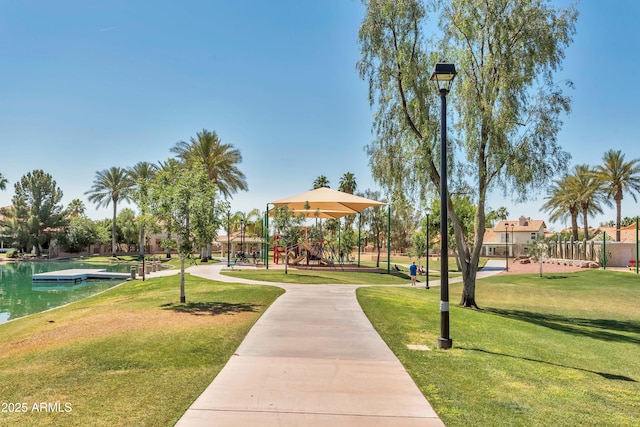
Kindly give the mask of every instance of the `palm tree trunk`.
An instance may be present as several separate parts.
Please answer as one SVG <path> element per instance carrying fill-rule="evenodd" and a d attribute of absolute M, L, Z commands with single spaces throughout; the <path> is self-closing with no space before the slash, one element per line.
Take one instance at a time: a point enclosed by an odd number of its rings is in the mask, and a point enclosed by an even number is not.
<path fill-rule="evenodd" d="M 620 243 L 621 237 L 621 202 L 622 196 L 620 193 L 620 196 L 615 198 L 616 206 L 616 241 Z"/>
<path fill-rule="evenodd" d="M 116 222 L 117 204 L 117 200 L 113 199 L 113 208 L 112 229 L 112 255 L 114 258 L 117 257 L 116 238 Z"/>
<path fill-rule="evenodd" d="M 589 240 L 589 235 L 588 218 L 587 207 L 583 208 L 583 224 L 585 232 L 584 238 L 585 240 Z"/>
<path fill-rule="evenodd" d="M 578 211 L 576 210 L 571 212 L 572 233 L 573 237 L 574 237 L 574 241 L 578 241 L 578 220 L 577 222 L 578 215 Z"/>

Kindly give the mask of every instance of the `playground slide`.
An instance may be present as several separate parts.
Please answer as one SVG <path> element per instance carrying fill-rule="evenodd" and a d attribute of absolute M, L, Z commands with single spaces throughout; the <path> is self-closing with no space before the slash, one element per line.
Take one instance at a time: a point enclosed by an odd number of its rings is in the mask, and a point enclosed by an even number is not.
<path fill-rule="evenodd" d="M 301 247 L 309 252 L 310 254 L 318 259 L 320 263 L 329 266 L 334 267 L 335 263 L 333 259 L 328 258 L 324 257 L 322 251 L 317 248 L 312 247 L 309 243 L 305 242 L 301 243 Z"/>
<path fill-rule="evenodd" d="M 303 261 L 306 257 L 306 253 L 303 252 L 300 256 L 294 259 L 291 256 L 288 262 L 289 265 L 296 265 Z"/>

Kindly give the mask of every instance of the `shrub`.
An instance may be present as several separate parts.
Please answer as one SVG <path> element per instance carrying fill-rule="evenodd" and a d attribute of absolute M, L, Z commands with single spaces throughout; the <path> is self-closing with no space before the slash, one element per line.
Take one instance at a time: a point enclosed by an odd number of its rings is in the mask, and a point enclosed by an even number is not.
<path fill-rule="evenodd" d="M 7 251 L 6 256 L 8 258 L 17 258 L 19 254 L 18 250 L 14 249 L 11 249 Z"/>

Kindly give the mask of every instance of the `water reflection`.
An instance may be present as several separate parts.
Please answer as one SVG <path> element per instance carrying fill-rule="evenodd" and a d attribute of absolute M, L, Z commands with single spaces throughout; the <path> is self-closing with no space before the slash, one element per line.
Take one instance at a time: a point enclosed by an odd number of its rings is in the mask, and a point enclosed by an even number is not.
<path fill-rule="evenodd" d="M 54 261 L 44 262 L 9 262 L 0 264 L 0 323 L 10 320 L 56 307 L 84 298 L 121 283 L 121 280 L 115 280 L 87 281 L 75 283 L 53 283 L 49 284 L 37 283 L 32 283 L 32 274 L 68 269 L 83 269 L 96 268 L 114 272 L 130 272 L 130 264 L 93 264 L 85 262 Z"/>

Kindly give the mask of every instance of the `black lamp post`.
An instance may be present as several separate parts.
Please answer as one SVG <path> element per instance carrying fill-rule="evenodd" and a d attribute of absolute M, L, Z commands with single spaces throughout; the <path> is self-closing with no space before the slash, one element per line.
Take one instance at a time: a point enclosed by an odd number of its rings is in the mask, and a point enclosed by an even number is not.
<path fill-rule="evenodd" d="M 509 224 L 507 223 L 505 223 L 505 269 L 507 273 L 508 271 L 508 230 Z"/>
<path fill-rule="evenodd" d="M 425 280 L 426 286 L 425 284 L 426 289 L 429 289 L 429 241 L 430 243 L 429 236 L 429 216 L 431 212 L 430 208 L 428 207 L 427 206 L 426 213 L 426 263 Z"/>
<path fill-rule="evenodd" d="M 446 131 L 446 96 L 449 92 L 453 81 L 457 73 L 455 69 L 455 65 L 450 63 L 437 63 L 429 80 L 436 82 L 441 100 L 440 173 L 440 225 L 441 247 L 441 295 L 440 299 L 441 335 L 438 340 L 438 349 L 448 349 L 452 347 L 452 340 L 449 335 L 449 300 L 448 277 L 448 233 L 447 220 L 448 216 L 447 209 L 448 192 L 447 185 L 447 154 Z"/>

